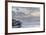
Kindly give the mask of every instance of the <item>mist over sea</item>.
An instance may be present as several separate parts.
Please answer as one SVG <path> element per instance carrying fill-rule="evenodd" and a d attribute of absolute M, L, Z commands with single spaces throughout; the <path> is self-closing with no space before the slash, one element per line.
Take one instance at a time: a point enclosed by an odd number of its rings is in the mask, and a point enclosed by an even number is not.
<path fill-rule="evenodd" d="M 24 7 L 26 8 L 22 7 L 13 7 L 12 14 L 12 19 L 14 19 L 21 22 L 21 28 L 26 28 L 35 27 L 39 27 L 40 25 L 40 8 L 30 7 Z"/>

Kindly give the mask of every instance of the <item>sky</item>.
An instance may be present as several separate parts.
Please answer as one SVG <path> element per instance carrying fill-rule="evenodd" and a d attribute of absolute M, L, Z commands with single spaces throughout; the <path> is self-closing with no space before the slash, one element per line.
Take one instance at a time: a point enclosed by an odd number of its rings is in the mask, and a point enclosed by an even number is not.
<path fill-rule="evenodd" d="M 28 16 L 40 16 L 40 8 L 39 7 L 35 8 L 37 7 L 12 7 L 12 11 L 15 13 L 19 13 L 16 15 L 22 15 L 22 13 L 27 15 Z"/>

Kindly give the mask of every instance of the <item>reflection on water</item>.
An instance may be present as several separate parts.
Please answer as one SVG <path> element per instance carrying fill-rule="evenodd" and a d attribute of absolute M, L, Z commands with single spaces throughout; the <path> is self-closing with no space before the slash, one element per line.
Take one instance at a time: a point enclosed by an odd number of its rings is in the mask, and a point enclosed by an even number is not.
<path fill-rule="evenodd" d="M 12 21 L 12 27 L 15 28 L 26 28 L 35 27 L 39 27 L 40 25 L 40 8 L 38 7 L 39 8 L 33 7 L 12 7 L 12 19 L 15 19 L 13 20 Z"/>

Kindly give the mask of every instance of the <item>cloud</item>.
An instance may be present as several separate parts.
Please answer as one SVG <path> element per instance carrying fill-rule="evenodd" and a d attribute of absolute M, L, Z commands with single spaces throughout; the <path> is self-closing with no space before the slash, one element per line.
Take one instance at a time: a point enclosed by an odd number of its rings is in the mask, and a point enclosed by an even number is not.
<path fill-rule="evenodd" d="M 37 7 L 12 7 L 12 11 L 14 12 L 13 15 L 15 12 L 15 16 L 21 16 L 25 17 L 36 16 L 40 16 L 40 8 L 39 7 L 35 8 Z"/>

